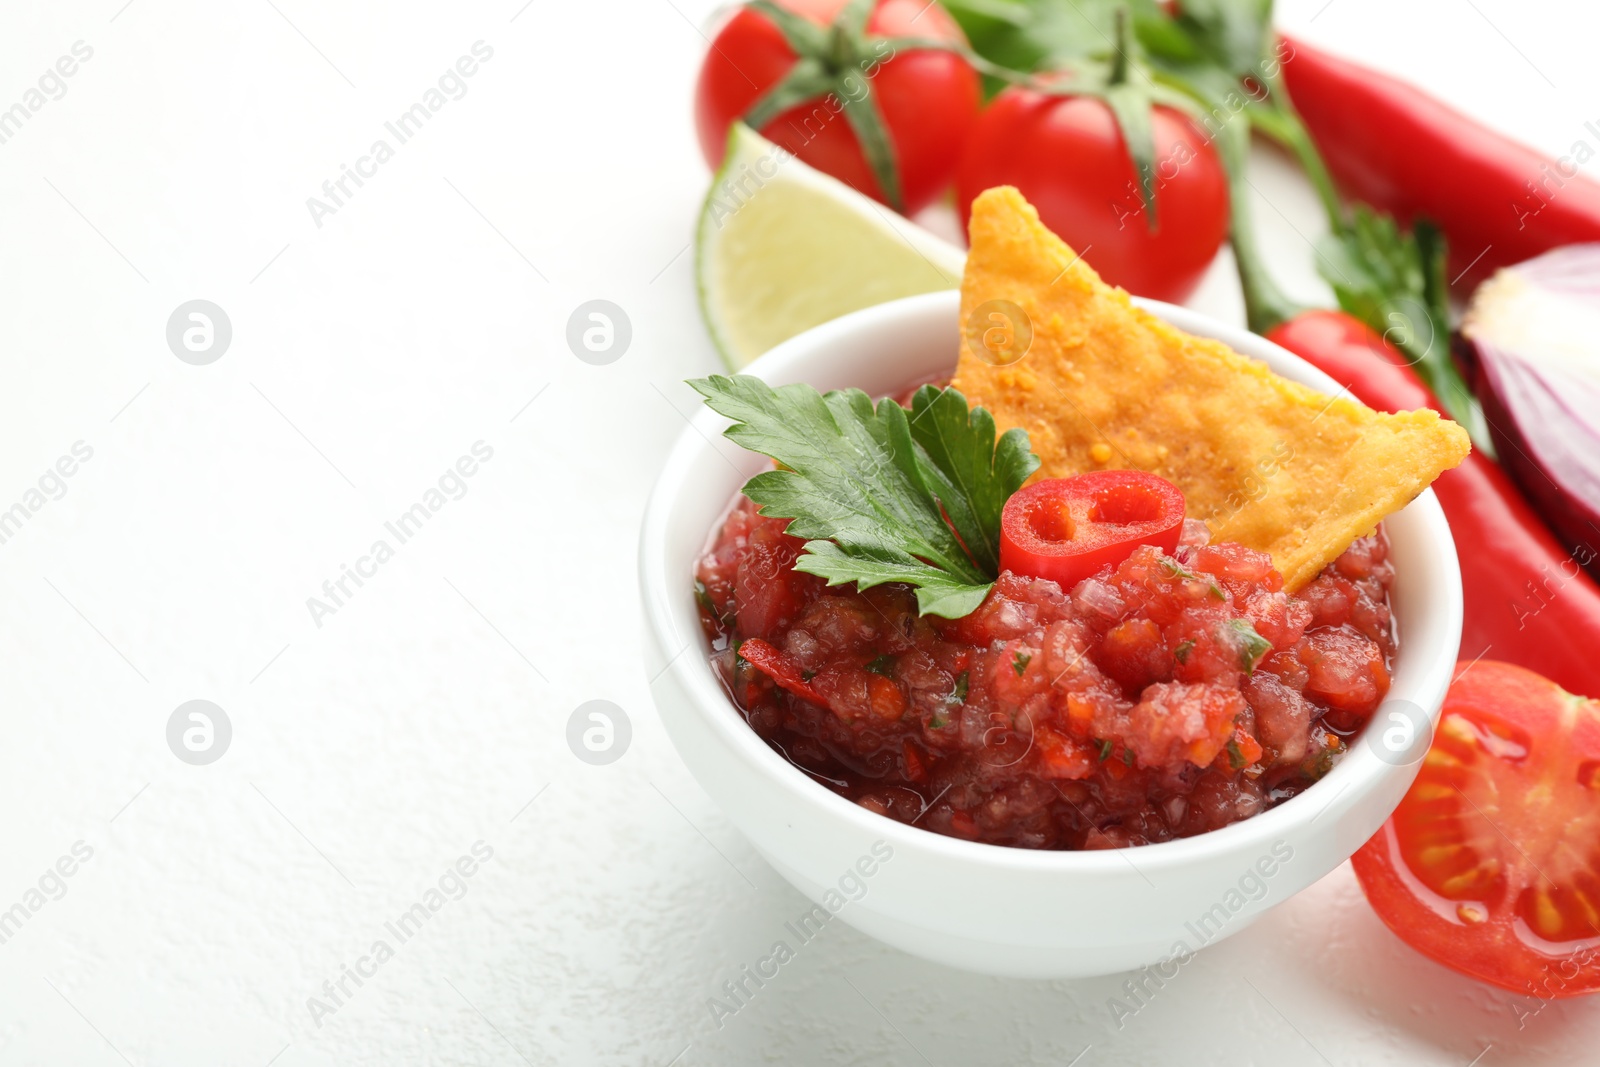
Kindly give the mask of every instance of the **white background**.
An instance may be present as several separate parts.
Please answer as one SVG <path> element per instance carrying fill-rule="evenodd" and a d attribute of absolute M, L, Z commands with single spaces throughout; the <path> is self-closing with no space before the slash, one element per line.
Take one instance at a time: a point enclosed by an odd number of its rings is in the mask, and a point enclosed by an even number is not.
<path fill-rule="evenodd" d="M 0 17 L 0 109 L 82 39 L 94 56 L 0 153 L 0 510 L 81 439 L 94 455 L 0 553 L 0 909 L 11 906 L 80 839 L 94 855 L 0 952 L 0 1064 L 702 1064 L 1279 1063 L 1488 1065 L 1592 1062 L 1600 1037 L 1600 1000 L 1536 1007 L 1423 962 L 1378 925 L 1345 868 L 1194 962 L 1120 1031 L 1105 1008 L 1120 980 L 1037 983 L 969 976 L 898 954 L 835 922 L 720 1031 L 705 1007 L 723 980 L 764 954 L 804 903 L 742 841 L 682 768 L 651 707 L 640 649 L 633 560 L 637 521 L 661 457 L 693 402 L 680 380 L 717 368 L 695 308 L 690 234 L 707 178 L 692 133 L 689 98 L 711 4 L 683 1 L 319 5 L 300 0 L 101 0 L 7 5 Z M 1565 152 L 1600 108 L 1588 5 L 1493 0 L 1312 0 L 1281 4 L 1281 24 L 1414 80 L 1548 151 Z M 319 229 L 304 205 L 480 39 L 495 53 L 454 100 Z M 494 455 L 438 515 L 319 629 L 305 603 L 480 439 Z M 318 1028 L 307 1003 L 479 839 L 495 850 L 468 887 Z M 1305 241 L 1321 230 L 1310 192 L 1279 157 L 1257 153 L 1269 252 L 1301 297 L 1324 300 Z M 563 341 L 568 314 L 593 297 L 622 305 L 635 331 L 625 358 L 605 368 L 580 363 Z M 194 297 L 218 302 L 233 321 L 233 346 L 210 367 L 180 363 L 164 343 L 167 316 Z M 632 748 L 608 768 L 580 763 L 563 740 L 570 712 L 596 697 L 616 701 L 632 719 Z M 232 747 L 210 767 L 180 763 L 164 740 L 168 716 L 193 697 L 217 701 L 233 722 Z M 1243 318 L 1225 254 L 1193 303 L 1233 322 Z"/>

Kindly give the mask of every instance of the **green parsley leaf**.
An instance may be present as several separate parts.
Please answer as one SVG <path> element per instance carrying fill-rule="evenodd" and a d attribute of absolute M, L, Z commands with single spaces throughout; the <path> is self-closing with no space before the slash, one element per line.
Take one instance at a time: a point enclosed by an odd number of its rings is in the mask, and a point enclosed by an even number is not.
<path fill-rule="evenodd" d="M 1032 655 L 1019 651 L 1014 654 L 1012 665 L 1018 677 L 1023 676 L 1028 665 L 1031 661 Z"/>
<path fill-rule="evenodd" d="M 1451 355 L 1445 242 L 1438 228 L 1424 219 L 1415 222 L 1410 233 L 1402 232 L 1393 218 L 1357 205 L 1347 231 L 1327 234 L 1316 243 L 1318 270 L 1334 291 L 1341 308 L 1365 323 L 1401 352 L 1439 398 L 1448 415 L 1468 430 L 1476 447 L 1494 456 L 1481 408 Z"/>
<path fill-rule="evenodd" d="M 884 654 L 879 656 L 866 665 L 865 669 L 872 672 L 888 678 L 893 678 L 896 659 L 892 654 Z"/>
<path fill-rule="evenodd" d="M 1122 752 L 1122 759 L 1126 766 L 1131 767 L 1134 765 L 1134 755 L 1131 750 L 1125 747 Z"/>
<path fill-rule="evenodd" d="M 963 671 L 958 677 L 952 692 L 946 696 L 946 707 L 957 707 L 965 704 L 969 691 L 969 671 Z"/>
<path fill-rule="evenodd" d="M 1099 748 L 1099 761 L 1104 762 L 1110 755 L 1113 749 L 1113 743 L 1107 739 L 1101 739 L 1097 741 Z"/>
<path fill-rule="evenodd" d="M 1175 560 L 1170 557 L 1163 557 L 1160 564 L 1164 573 L 1167 577 L 1190 581 L 1202 581 L 1202 576 L 1185 568 Z M 1214 579 L 1208 576 L 1204 579 L 1209 584 L 1208 592 L 1213 599 L 1226 600 L 1226 594 Z"/>
<path fill-rule="evenodd" d="M 997 438 L 993 417 L 982 407 L 969 409 L 962 393 L 925 384 L 912 398 L 910 432 L 926 462 L 918 465 L 926 488 L 937 500 L 975 563 L 987 573 L 999 574 L 999 525 L 1005 502 L 1038 467 L 1040 460 L 1030 450 L 1026 432 L 1016 428 Z"/>
<path fill-rule="evenodd" d="M 734 612 L 718 613 L 707 588 L 701 580 L 695 579 L 694 590 L 697 603 L 703 612 L 710 617 L 721 627 L 725 630 L 731 631 L 735 627 L 736 617 Z"/>
<path fill-rule="evenodd" d="M 825 578 L 830 586 L 853 583 L 862 590 L 893 581 L 914 586 L 920 613 L 959 618 L 978 608 L 998 574 L 998 530 L 1002 505 L 1038 466 L 1024 432 L 1015 428 L 996 439 L 995 424 L 986 409 L 970 409 L 961 393 L 927 386 L 917 392 L 911 413 L 889 398 L 875 403 L 858 389 L 822 393 L 807 384 L 773 387 L 750 375 L 690 380 L 711 408 L 735 421 L 724 433 L 736 443 L 776 460 L 781 467 L 756 475 L 743 488 L 764 515 L 789 519 L 788 532 L 807 541 L 795 569 Z"/>
<path fill-rule="evenodd" d="M 1245 765 L 1245 760 L 1236 739 L 1231 739 L 1227 742 L 1226 749 L 1229 757 L 1230 767 L 1235 770 L 1242 769 Z"/>
<path fill-rule="evenodd" d="M 1161 569 L 1168 577 L 1179 578 L 1186 580 L 1199 580 L 1197 575 L 1184 567 L 1171 557 L 1163 556 L 1160 562 Z"/>
<path fill-rule="evenodd" d="M 1272 0 L 1185 0 L 1176 18 L 1178 25 L 1215 66 L 1238 77 L 1255 74 L 1265 52 L 1270 33 Z"/>
<path fill-rule="evenodd" d="M 1300 776 L 1316 782 L 1330 772 L 1347 746 L 1337 735 L 1327 734 L 1319 741 L 1314 735 L 1313 740 L 1313 751 L 1301 765 Z"/>
<path fill-rule="evenodd" d="M 1252 674 L 1259 661 L 1272 649 L 1271 643 L 1258 634 L 1250 620 L 1241 618 L 1228 621 L 1228 626 L 1233 632 L 1240 651 L 1241 666 L 1247 674 Z"/>
<path fill-rule="evenodd" d="M 1086 57 L 1104 50 L 1114 31 L 1115 0 L 948 0 L 942 5 L 960 25 L 974 49 L 989 60 L 1016 71 L 1029 72 L 1068 59 Z M 1005 83 L 996 81 L 986 85 L 991 93 Z"/>
<path fill-rule="evenodd" d="M 965 704 L 969 690 L 969 672 L 963 671 L 958 677 L 952 691 L 945 696 L 943 708 L 934 713 L 929 722 L 930 728 L 941 729 L 948 725 L 949 721 L 944 712 L 960 708 Z"/>
<path fill-rule="evenodd" d="M 1195 647 L 1197 642 L 1193 639 L 1186 639 L 1174 648 L 1173 653 L 1175 660 L 1180 664 L 1186 664 L 1188 657 Z"/>

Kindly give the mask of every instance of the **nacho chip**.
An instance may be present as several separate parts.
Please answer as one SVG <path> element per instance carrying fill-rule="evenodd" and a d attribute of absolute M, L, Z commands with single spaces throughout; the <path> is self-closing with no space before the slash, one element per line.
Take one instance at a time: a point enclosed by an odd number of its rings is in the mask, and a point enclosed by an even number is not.
<path fill-rule="evenodd" d="M 1043 463 L 1036 477 L 1063 477 L 1102 468 L 1133 468 L 1164 476 L 1184 490 L 1190 515 L 1208 522 L 1215 539 L 1239 542 L 1270 554 L 1290 591 L 1299 589 L 1350 545 L 1466 456 L 1471 446 L 1466 431 L 1432 411 L 1381 414 L 1347 397 L 1332 398 L 1277 375 L 1221 343 L 1190 335 L 1131 305 L 1126 292 L 1109 286 L 1039 221 L 1037 213 L 1014 188 L 1004 187 L 984 192 L 974 203 L 961 303 L 963 343 L 954 383 L 972 402 L 989 408 L 1000 428 L 1024 427 Z"/>

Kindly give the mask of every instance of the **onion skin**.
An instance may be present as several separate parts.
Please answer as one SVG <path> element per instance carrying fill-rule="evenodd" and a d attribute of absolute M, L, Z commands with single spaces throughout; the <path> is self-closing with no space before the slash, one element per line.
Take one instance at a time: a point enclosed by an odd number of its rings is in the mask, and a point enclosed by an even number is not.
<path fill-rule="evenodd" d="M 1564 543 L 1574 559 L 1600 578 L 1600 337 L 1571 336 L 1565 327 L 1593 326 L 1580 315 L 1570 324 L 1557 315 L 1546 315 L 1544 323 L 1532 322 L 1545 304 L 1518 300 L 1516 294 L 1536 291 L 1553 300 L 1591 309 L 1600 304 L 1600 243 L 1558 250 L 1502 272 L 1476 291 L 1457 340 L 1463 363 L 1469 366 L 1499 460 Z M 1597 352 L 1592 378 L 1572 366 L 1572 352 L 1587 347 Z M 1566 350 L 1551 356 L 1549 335 L 1542 337 L 1529 325 L 1548 327 L 1548 319 L 1558 320 L 1557 339 Z"/>
<path fill-rule="evenodd" d="M 1584 456 L 1564 447 L 1553 457 L 1547 447 L 1551 431 L 1572 423 L 1551 411 L 1560 403 L 1547 382 L 1530 381 L 1480 349 L 1475 353 L 1479 370 L 1474 384 L 1501 463 L 1566 545 L 1573 558 L 1600 579 L 1600 510 L 1593 501 L 1600 501 L 1600 496 L 1588 495 L 1575 486 L 1566 462 Z M 1580 440 L 1571 440 L 1569 444 L 1589 449 L 1588 458 L 1600 458 L 1600 447 L 1592 428 Z M 1521 430 L 1524 425 L 1544 429 L 1536 442 Z"/>

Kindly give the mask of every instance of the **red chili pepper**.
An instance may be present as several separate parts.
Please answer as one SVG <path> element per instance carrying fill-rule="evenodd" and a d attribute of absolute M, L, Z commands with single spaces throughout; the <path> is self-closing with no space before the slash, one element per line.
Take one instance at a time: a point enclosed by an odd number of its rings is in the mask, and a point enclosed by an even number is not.
<path fill-rule="evenodd" d="M 1497 464 L 1474 451 L 1457 467 L 1442 474 L 1433 486 L 1453 532 L 1460 558 L 1465 604 L 1461 660 L 1487 656 L 1537 671 L 1574 694 L 1600 694 L 1600 588 L 1572 559 Z M 1322 369 L 1370 407 L 1389 412 L 1430 408 L 1442 411 L 1441 404 L 1399 354 L 1364 323 L 1342 312 L 1315 310 L 1301 313 L 1266 332 L 1266 337 Z"/>
<path fill-rule="evenodd" d="M 1449 241 L 1452 278 L 1464 270 L 1470 286 L 1500 267 L 1515 264 L 1562 245 L 1600 240 L 1600 184 L 1580 173 L 1571 155 L 1554 160 L 1498 133 L 1403 82 L 1292 40 L 1282 71 L 1289 95 L 1337 182 L 1346 193 L 1407 223 L 1421 215 L 1440 227 Z M 1600 121 L 1572 133 L 1592 153 L 1600 149 Z"/>
<path fill-rule="evenodd" d="M 1153 544 L 1170 553 L 1175 549 L 1184 524 L 1185 502 L 1180 490 L 1170 481 L 1139 470 L 1106 470 L 1066 478 L 1044 479 L 1024 487 L 1009 498 L 1001 515 L 1000 567 L 1018 574 L 1051 580 L 1067 590 L 1107 565 L 1119 564 L 1140 544 Z"/>

